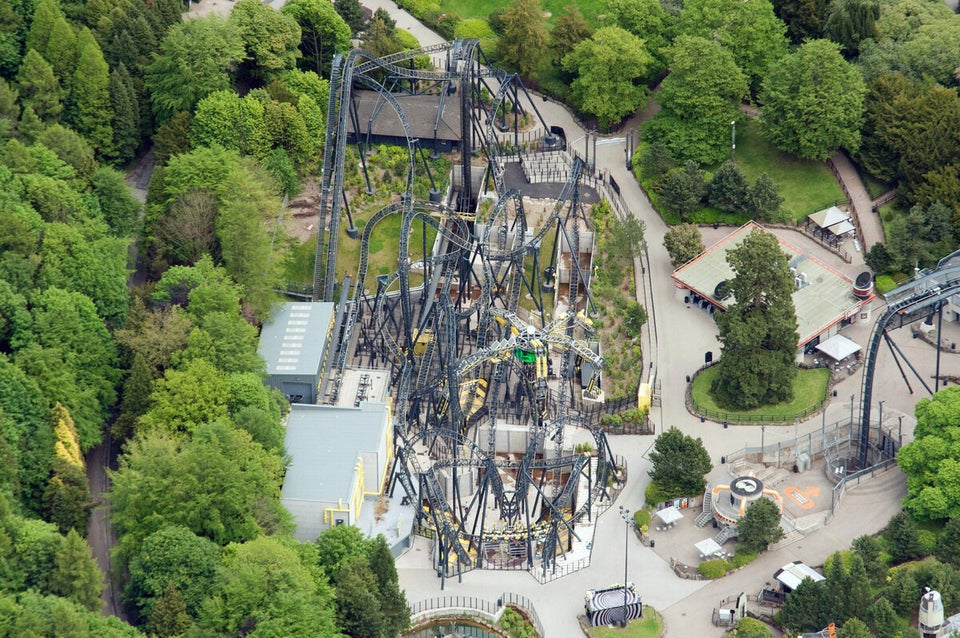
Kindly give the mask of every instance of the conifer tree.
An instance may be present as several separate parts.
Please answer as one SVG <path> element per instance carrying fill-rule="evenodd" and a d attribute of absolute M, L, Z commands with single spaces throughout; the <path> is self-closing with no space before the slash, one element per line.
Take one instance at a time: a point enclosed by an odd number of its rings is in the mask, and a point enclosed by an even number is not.
<path fill-rule="evenodd" d="M 51 424 L 55 437 L 53 465 L 53 475 L 50 479 L 44 494 L 47 518 L 51 522 L 57 525 L 61 532 L 65 533 L 74 528 L 85 534 L 91 503 L 91 499 L 85 471 L 85 464 L 80 447 L 78 434 L 68 410 L 58 401 L 53 410 Z"/>
<path fill-rule="evenodd" d="M 78 39 L 79 54 L 76 69 L 70 80 L 65 119 L 76 131 L 85 137 L 95 150 L 108 149 L 112 146 L 113 136 L 109 115 L 111 104 L 109 70 L 99 46 L 89 30 L 84 28 Z"/>
<path fill-rule="evenodd" d="M 104 577 L 93 557 L 90 547 L 80 534 L 71 529 L 66 536 L 55 556 L 55 566 L 50 578 L 50 587 L 52 592 L 79 604 L 92 611 L 99 611 L 101 607 L 100 596 L 104 587 Z"/>
<path fill-rule="evenodd" d="M 63 94 L 60 83 L 53 71 L 52 67 L 37 51 L 30 49 L 26 54 L 17 77 L 17 87 L 19 91 L 23 108 L 31 107 L 40 120 L 46 122 L 56 122 L 63 110 L 62 98 Z"/>
<path fill-rule="evenodd" d="M 161 638 L 179 636 L 189 629 L 192 621 L 187 611 L 182 594 L 173 583 L 169 581 L 162 595 L 153 606 L 150 614 L 149 623 L 152 633 Z"/>

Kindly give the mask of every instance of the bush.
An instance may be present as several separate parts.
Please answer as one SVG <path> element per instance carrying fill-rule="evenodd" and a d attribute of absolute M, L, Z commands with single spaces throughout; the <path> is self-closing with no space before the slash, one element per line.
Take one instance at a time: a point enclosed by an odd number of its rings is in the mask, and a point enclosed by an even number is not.
<path fill-rule="evenodd" d="M 740 568 L 756 559 L 759 553 L 743 550 L 738 548 L 731 561 L 733 568 Z"/>
<path fill-rule="evenodd" d="M 533 626 L 518 612 L 512 608 L 506 607 L 499 623 L 511 638 L 535 638 L 537 634 Z"/>
<path fill-rule="evenodd" d="M 732 568 L 731 564 L 725 559 L 713 559 L 700 563 L 698 570 L 706 579 L 714 579 L 722 577 Z"/>
<path fill-rule="evenodd" d="M 645 489 L 645 500 L 647 505 L 654 507 L 658 504 L 667 501 L 668 499 L 667 493 L 660 488 L 656 483 L 651 481 Z"/>
<path fill-rule="evenodd" d="M 892 276 L 886 275 L 878 275 L 875 281 L 876 293 L 883 294 L 897 287 L 897 285 Z"/>
<path fill-rule="evenodd" d="M 643 531 L 648 528 L 651 521 L 652 515 L 651 511 L 646 509 L 642 509 L 635 512 L 633 517 L 635 526 Z"/>

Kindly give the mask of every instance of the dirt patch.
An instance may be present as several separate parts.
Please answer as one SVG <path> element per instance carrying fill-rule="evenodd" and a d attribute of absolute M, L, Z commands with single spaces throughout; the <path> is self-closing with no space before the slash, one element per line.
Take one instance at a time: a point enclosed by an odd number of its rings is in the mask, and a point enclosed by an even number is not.
<path fill-rule="evenodd" d="M 299 245 L 313 239 L 317 231 L 318 212 L 320 200 L 320 187 L 318 181 L 311 178 L 302 184 L 303 191 L 293 199 L 289 201 L 284 218 L 284 228 L 287 236 L 295 239 Z"/>
<path fill-rule="evenodd" d="M 191 2 L 187 11 L 183 13 L 184 19 L 190 19 L 196 17 L 200 17 L 212 14 L 227 16 L 231 13 L 234 5 L 233 0 L 202 0 L 199 2 Z"/>

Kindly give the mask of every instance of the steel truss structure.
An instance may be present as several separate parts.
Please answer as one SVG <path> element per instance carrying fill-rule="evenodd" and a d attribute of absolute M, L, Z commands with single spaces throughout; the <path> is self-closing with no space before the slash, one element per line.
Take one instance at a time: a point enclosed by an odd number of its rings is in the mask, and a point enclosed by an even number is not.
<path fill-rule="evenodd" d="M 361 231 L 359 270 L 340 284 L 340 304 L 320 400 L 334 403 L 348 362 L 391 369 L 397 450 L 390 492 L 399 484 L 416 507 L 419 530 L 435 538 L 435 565 L 441 579 L 479 567 L 532 568 L 536 558 L 545 571 L 570 549 L 578 521 L 590 516 L 593 503 L 611 498 L 607 490 L 617 467 L 603 431 L 580 416 L 582 402 L 602 400 L 601 381 L 602 357 L 591 345 L 589 269 L 581 265 L 581 231 L 590 225 L 580 200 L 580 177 L 587 167 L 577 158 L 547 220 L 537 228 L 529 228 L 521 192 L 504 186 L 505 163 L 512 160 L 511 133 L 497 123 L 505 108 L 535 114 L 544 132 L 537 150 L 562 150 L 564 141 L 547 126 L 517 76 L 489 67 L 476 40 L 464 40 L 378 58 L 360 50 L 333 59 L 319 214 L 314 300 L 332 301 L 336 288 L 337 240 L 342 215 L 348 216 L 351 236 L 357 236 L 344 187 L 345 161 L 347 144 L 357 144 L 363 174 L 374 120 L 385 112 L 398 119 L 407 148 L 406 189 L 395 202 L 372 214 Z M 414 94 L 437 105 L 435 132 L 446 108 L 459 108 L 461 164 L 454 167 L 453 191 L 443 198 L 434 188 L 425 200 L 413 196 L 414 176 L 429 169 L 423 148 L 398 98 Z M 380 223 L 389 218 L 400 218 L 397 270 L 370 280 L 368 255 Z M 554 290 L 555 256 L 540 255 L 549 233 L 566 251 L 567 289 L 556 309 L 543 307 L 543 291 Z M 366 124 L 358 120 L 357 90 L 376 90 L 377 105 Z M 573 427 L 589 431 L 589 445 L 571 449 Z M 431 59 L 430 69 L 415 68 L 414 60 Z M 427 228 L 436 233 L 428 245 Z M 521 297 L 531 301 L 521 310 Z"/>

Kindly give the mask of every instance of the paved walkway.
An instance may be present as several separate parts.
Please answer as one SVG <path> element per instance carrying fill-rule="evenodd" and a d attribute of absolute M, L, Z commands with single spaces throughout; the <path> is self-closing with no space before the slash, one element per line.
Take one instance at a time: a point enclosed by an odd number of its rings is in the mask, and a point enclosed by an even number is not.
<path fill-rule="evenodd" d="M 643 291 L 651 318 L 648 356 L 654 367 L 646 372 L 661 382 L 662 403 L 650 413 L 658 432 L 671 425 L 703 440 L 716 465 L 708 480 L 730 477 L 719 458 L 746 445 L 759 446 L 762 434 L 757 427 L 732 427 L 727 430 L 712 422 L 702 423 L 687 412 L 684 404 L 685 378 L 701 365 L 706 351 L 720 352 L 713 318 L 676 299 L 669 273 L 673 270 L 662 240 L 667 228 L 625 165 L 625 145 L 612 140 L 625 134 L 623 130 L 608 137 L 612 143 L 597 145 L 597 170 L 607 172 L 620 186 L 623 198 L 630 210 L 645 223 L 648 250 Z M 666 561 L 630 535 L 628 577 L 636 583 L 645 602 L 663 612 L 669 636 L 721 636 L 724 632 L 710 623 L 711 610 L 723 598 L 743 591 L 756 592 L 783 563 L 803 559 L 815 565 L 836 549 L 847 548 L 854 537 L 879 531 L 897 510 L 905 489 L 900 471 L 892 470 L 881 478 L 849 491 L 831 524 L 796 543 L 768 553 L 736 574 L 712 582 L 683 580 L 675 577 Z M 542 586 L 526 572 L 475 571 L 464 575 L 462 582 L 448 579 L 444 594 L 467 594 L 495 600 L 503 591 L 515 591 L 532 599 L 549 638 L 580 635 L 576 615 L 580 613 L 585 589 L 621 582 L 623 574 L 624 525 L 617 513 L 617 505 L 633 510 L 643 506 L 643 491 L 649 481 L 647 453 L 655 437 L 615 436 L 610 439 L 614 451 L 626 457 L 631 477 L 616 503 L 597 521 L 590 567 Z M 440 594 L 440 581 L 430 566 L 430 542 L 420 538 L 397 562 L 400 581 L 411 603 Z M 875 395 L 886 397 L 885 421 L 904 415 L 905 440 L 911 440 L 913 406 L 921 394 L 908 394 L 891 361 L 880 358 L 881 369 L 875 385 Z M 860 390 L 860 376 L 852 376 L 837 383 L 838 396 L 823 413 L 798 426 L 801 435 L 850 414 Z M 868 211 L 861 220 L 868 247 L 883 237 L 877 216 L 870 216 L 870 199 L 854 168 L 842 159 L 836 165 L 858 209 Z M 538 100 L 537 106 L 547 123 L 563 127 L 572 146 L 588 133 L 561 103 Z M 388 0 L 368 0 L 364 4 L 373 10 L 384 7 L 425 46 L 442 40 Z M 809 242 L 807 250 L 843 272 L 854 275 L 863 269 L 862 261 L 848 265 L 794 231 L 791 243 Z M 931 359 L 933 349 L 905 333 L 893 337 L 910 357 Z M 770 426 L 764 436 L 767 444 L 793 437 L 794 428 Z M 869 332 L 870 323 L 861 323 L 844 330 L 846 335 L 863 344 Z M 960 372 L 960 355 L 948 363 Z M 710 229 L 705 229 L 705 243 L 710 244 Z"/>
<path fill-rule="evenodd" d="M 844 152 L 839 152 L 831 158 L 841 183 L 849 197 L 852 211 L 859 221 L 864 241 L 863 251 L 864 255 L 875 243 L 885 243 L 885 234 L 879 214 L 872 210 L 872 200 L 856 168 Z"/>

